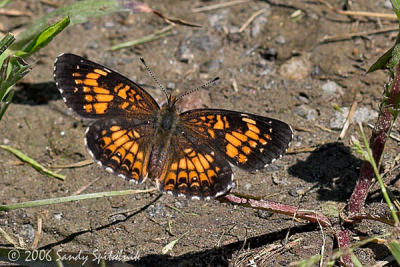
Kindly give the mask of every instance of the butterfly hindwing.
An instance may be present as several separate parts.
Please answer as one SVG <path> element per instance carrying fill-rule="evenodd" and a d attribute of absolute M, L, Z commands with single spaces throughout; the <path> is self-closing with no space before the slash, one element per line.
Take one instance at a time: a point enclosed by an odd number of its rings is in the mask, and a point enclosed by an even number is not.
<path fill-rule="evenodd" d="M 119 175 L 129 180 L 133 180 L 140 183 L 146 178 L 148 172 L 147 168 L 150 154 L 150 149 L 151 129 L 148 123 L 140 123 L 124 118 L 116 118 L 114 119 L 99 120 L 95 122 L 88 128 L 85 139 L 88 150 L 94 159 L 109 171 Z"/>
<path fill-rule="evenodd" d="M 173 195 L 191 198 L 205 199 L 219 196 L 228 191 L 232 185 L 233 174 L 228 162 L 222 156 L 219 151 L 211 149 L 208 145 L 199 143 L 198 140 L 190 140 L 190 138 L 179 134 L 172 137 L 171 141 L 170 152 L 171 157 L 167 166 L 158 181 L 160 191 L 172 193 Z"/>
<path fill-rule="evenodd" d="M 54 68 L 54 78 L 67 106 L 73 109 L 79 115 L 86 118 L 98 118 L 130 114 L 137 116 L 145 114 L 151 114 L 160 108 L 154 99 L 144 90 L 138 85 L 122 75 L 103 66 L 76 55 L 70 54 L 62 54 L 57 58 Z"/>
<path fill-rule="evenodd" d="M 242 113 L 228 110 L 212 109 L 199 109 L 186 111 L 180 115 L 184 125 L 182 130 L 206 140 L 213 147 L 223 153 L 230 162 L 242 168 L 250 170 L 261 169 L 283 154 L 287 149 L 292 138 L 292 131 L 289 125 L 278 120 L 246 113 Z"/>

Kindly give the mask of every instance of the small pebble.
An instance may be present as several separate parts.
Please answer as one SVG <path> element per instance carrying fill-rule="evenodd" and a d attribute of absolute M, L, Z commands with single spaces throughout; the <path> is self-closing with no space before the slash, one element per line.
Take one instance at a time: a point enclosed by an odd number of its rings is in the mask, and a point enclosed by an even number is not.
<path fill-rule="evenodd" d="M 336 83 L 332 81 L 327 81 L 329 82 L 324 83 L 321 88 L 322 88 L 322 91 L 327 94 L 332 95 L 336 93 L 343 93 L 343 92 L 340 86 Z"/>
<path fill-rule="evenodd" d="M 311 120 L 315 120 L 315 119 L 317 115 L 317 111 L 305 105 L 302 105 L 295 107 L 293 111 L 295 112 L 294 113 L 305 119 L 310 121 Z"/>
<path fill-rule="evenodd" d="M 188 205 L 186 200 L 176 200 L 174 204 L 176 208 L 180 209 L 186 207 L 188 206 L 186 205 Z"/>
<path fill-rule="evenodd" d="M 112 22 L 106 22 L 104 25 L 105 28 L 111 28 L 115 27 L 115 24 Z"/>
<path fill-rule="evenodd" d="M 283 45 L 286 43 L 285 37 L 281 35 L 280 35 L 275 38 L 275 42 L 278 44 Z"/>
<path fill-rule="evenodd" d="M 62 218 L 62 213 L 56 213 L 55 215 L 54 213 L 54 218 L 57 220 L 61 220 Z"/>
<path fill-rule="evenodd" d="M 250 36 L 254 38 L 261 34 L 266 25 L 268 21 L 267 17 L 269 16 L 270 12 L 270 10 L 268 9 L 264 9 L 264 11 L 262 14 L 255 18 L 251 25 L 250 30 Z"/>
<path fill-rule="evenodd" d="M 127 217 L 123 214 L 118 214 L 111 216 L 109 219 L 110 223 L 113 223 L 119 221 L 124 221 Z"/>
<path fill-rule="evenodd" d="M 30 224 L 25 224 L 20 227 L 22 228 L 21 231 L 20 230 L 19 235 L 23 237 L 23 238 L 26 243 L 31 242 L 33 241 L 35 233 L 35 231 L 32 225 Z"/>
<path fill-rule="evenodd" d="M 259 218 L 266 219 L 270 218 L 273 214 L 272 212 L 264 210 L 257 210 L 257 215 Z"/>
<path fill-rule="evenodd" d="M 279 70 L 279 74 L 285 78 L 293 80 L 302 80 L 309 76 L 311 74 L 311 70 L 312 66 L 310 61 L 304 56 L 299 56 L 297 57 L 293 57 L 281 65 L 280 69 Z"/>

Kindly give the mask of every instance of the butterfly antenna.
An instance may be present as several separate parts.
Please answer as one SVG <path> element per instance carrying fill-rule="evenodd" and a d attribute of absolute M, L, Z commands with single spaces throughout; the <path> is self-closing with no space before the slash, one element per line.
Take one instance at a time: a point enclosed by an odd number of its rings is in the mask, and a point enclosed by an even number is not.
<path fill-rule="evenodd" d="M 219 77 L 217 77 L 213 79 L 198 87 L 187 91 L 177 97 L 175 101 L 176 102 L 186 96 L 194 92 L 200 90 L 198 89 L 202 89 L 216 85 L 216 81 L 220 80 L 219 79 Z"/>
<path fill-rule="evenodd" d="M 140 57 L 140 59 L 143 64 L 148 72 L 152 78 L 161 89 L 163 91 L 169 101 L 169 99 L 170 96 L 167 91 L 161 84 L 156 77 L 152 71 L 148 66 L 142 57 Z"/>

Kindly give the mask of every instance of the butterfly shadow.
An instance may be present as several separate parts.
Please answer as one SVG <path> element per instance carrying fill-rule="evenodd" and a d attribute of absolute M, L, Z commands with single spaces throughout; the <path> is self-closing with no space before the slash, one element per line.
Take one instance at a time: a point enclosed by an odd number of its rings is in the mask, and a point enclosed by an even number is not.
<path fill-rule="evenodd" d="M 325 144 L 314 151 L 309 155 L 305 161 L 300 160 L 288 169 L 290 175 L 300 178 L 309 183 L 314 184 L 314 188 L 317 187 L 318 200 L 346 202 L 355 186 L 358 176 L 360 166 L 362 162 L 360 159 L 352 155 L 351 148 L 346 146 L 342 143 L 338 142 L 334 142 Z"/>
<path fill-rule="evenodd" d="M 139 258 L 138 260 L 126 262 L 134 266 L 230 266 L 233 264 L 230 261 L 235 253 L 242 251 L 247 251 L 250 249 L 255 249 L 263 247 L 274 242 L 284 240 L 289 230 L 291 234 L 298 234 L 313 231 L 318 229 L 318 225 L 310 223 L 305 225 L 300 225 L 261 235 L 242 240 L 218 247 L 216 247 L 197 252 L 190 252 L 179 256 L 175 256 L 156 254 L 149 254 Z"/>
<path fill-rule="evenodd" d="M 42 83 L 19 83 L 18 87 L 15 91 L 14 96 L 12 101 L 13 103 L 29 105 L 35 106 L 36 105 L 43 105 L 48 104 L 49 101 L 61 99 L 61 96 L 56 86 L 55 82 L 44 82 Z"/>

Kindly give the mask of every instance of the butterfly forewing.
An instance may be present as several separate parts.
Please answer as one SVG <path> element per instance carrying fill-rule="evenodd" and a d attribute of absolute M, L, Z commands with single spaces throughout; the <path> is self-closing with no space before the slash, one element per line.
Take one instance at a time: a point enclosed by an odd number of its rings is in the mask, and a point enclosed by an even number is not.
<path fill-rule="evenodd" d="M 57 85 L 64 99 L 65 103 L 79 115 L 86 118 L 96 118 L 116 116 L 126 114 L 130 114 L 136 116 L 140 116 L 144 114 L 151 114 L 159 109 L 158 105 L 152 97 L 138 85 L 120 74 L 113 71 L 103 66 L 76 55 L 70 54 L 62 54 L 57 58 L 54 68 L 54 77 Z"/>
<path fill-rule="evenodd" d="M 246 113 L 242 113 L 228 110 L 210 109 L 199 109 L 185 112 L 181 114 L 182 121 L 184 126 L 183 130 L 190 134 L 203 138 L 210 146 L 224 154 L 226 158 L 232 163 L 244 169 L 253 170 L 259 169 L 264 167 L 283 154 L 287 149 L 292 138 L 292 131 L 289 125 L 278 120 Z"/>

